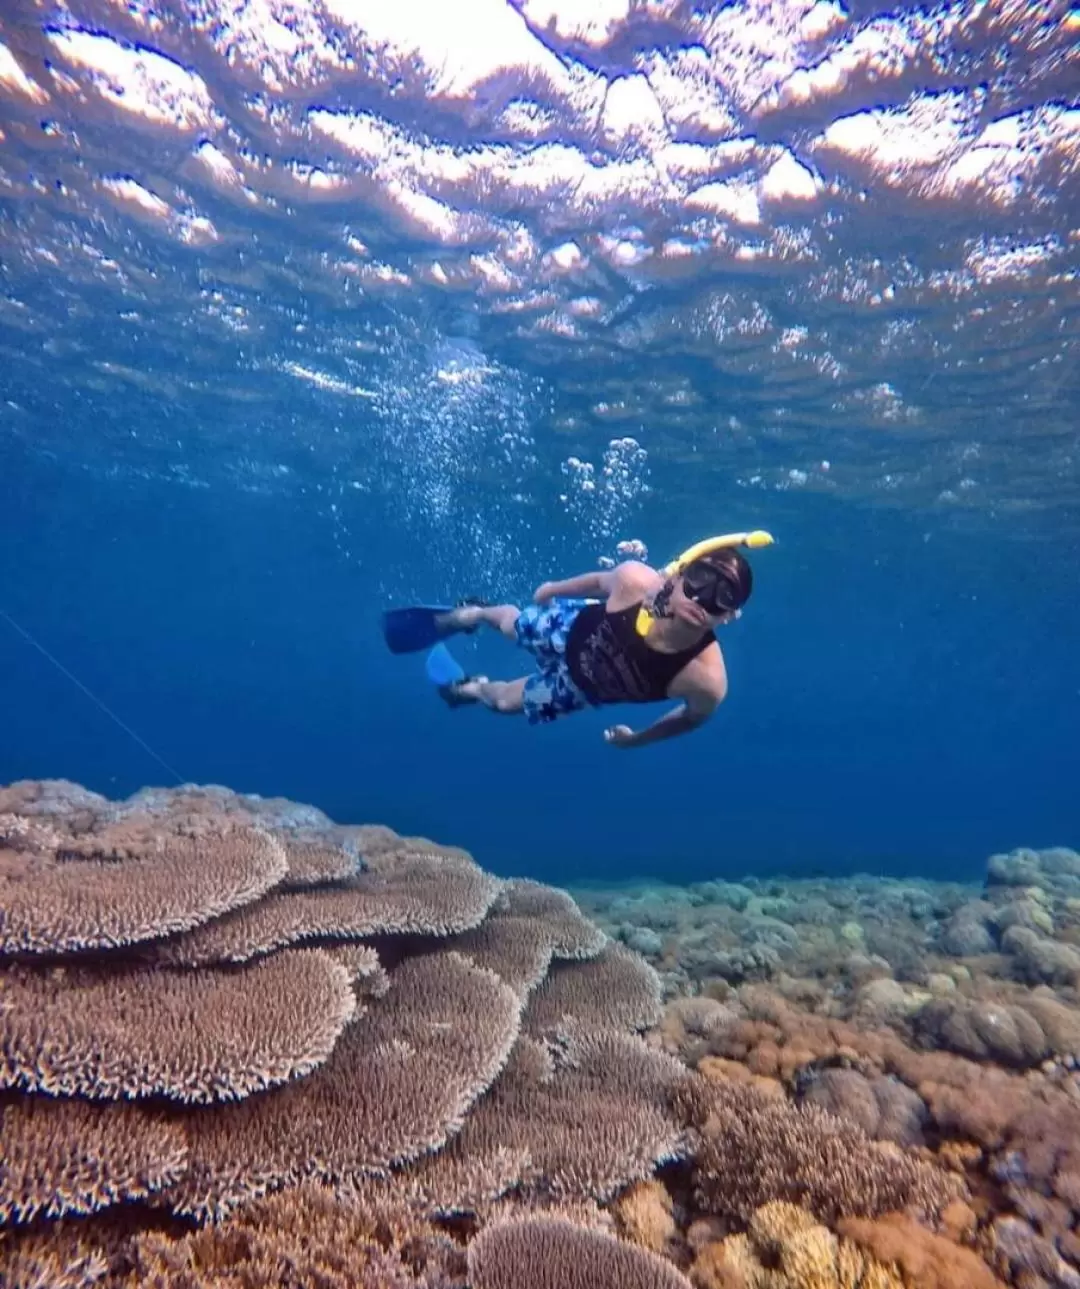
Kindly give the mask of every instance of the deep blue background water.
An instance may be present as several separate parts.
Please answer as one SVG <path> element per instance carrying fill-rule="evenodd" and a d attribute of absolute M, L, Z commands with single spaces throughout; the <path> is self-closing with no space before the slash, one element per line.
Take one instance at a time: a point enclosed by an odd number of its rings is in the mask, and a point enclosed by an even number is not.
<path fill-rule="evenodd" d="M 370 820 L 468 847 L 487 868 L 563 882 L 650 874 L 676 880 L 777 871 L 883 871 L 978 877 L 988 853 L 1018 845 L 1076 844 L 1080 838 L 1076 783 L 1080 690 L 1075 659 L 1080 630 L 1075 546 L 1057 543 L 1048 519 L 1044 541 L 1014 541 L 1002 522 L 957 533 L 926 517 L 809 496 L 735 497 L 708 515 L 665 514 L 663 479 L 643 530 L 658 561 L 705 532 L 762 524 L 776 531 L 781 544 L 754 557 L 757 589 L 743 619 L 722 634 L 732 684 L 729 699 L 705 730 L 650 748 L 617 752 L 600 741 L 606 715 L 591 712 L 544 730 L 475 710 L 447 711 L 424 686 L 421 659 L 388 657 L 378 634 L 385 557 L 426 561 L 390 513 L 369 515 L 355 530 L 361 559 L 345 560 L 324 515 L 301 499 L 186 489 L 150 480 L 107 480 L 28 454 L 10 440 L 0 444 L 0 604 L 187 779 L 312 802 L 340 821 Z M 17 634 L 0 620 L 0 780 L 65 776 L 114 797 L 166 778 L 163 770 Z M 510 646 L 494 638 L 460 648 L 467 665 L 511 677 L 520 663 Z M 556 567 L 521 568 L 521 598 L 541 579 L 596 566 L 587 542 L 575 553 L 563 536 Z M 440 585 L 431 595 L 486 591 L 485 587 Z M 628 712 L 635 724 L 659 712 Z"/>

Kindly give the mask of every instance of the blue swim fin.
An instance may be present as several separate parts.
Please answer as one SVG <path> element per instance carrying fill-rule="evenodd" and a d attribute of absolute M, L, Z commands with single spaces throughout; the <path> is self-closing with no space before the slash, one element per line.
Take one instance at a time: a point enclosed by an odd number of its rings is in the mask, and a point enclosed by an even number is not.
<path fill-rule="evenodd" d="M 450 606 L 417 606 L 384 611 L 382 621 L 384 638 L 391 652 L 398 654 L 419 651 L 430 647 L 445 635 L 454 633 L 440 629 L 437 623 L 437 617 L 451 611 Z"/>
<path fill-rule="evenodd" d="M 466 673 L 444 644 L 437 644 L 429 653 L 426 660 L 426 674 L 432 684 L 440 688 L 451 685 L 465 678 Z"/>
<path fill-rule="evenodd" d="M 456 634 L 462 629 L 471 634 L 477 627 L 455 628 L 438 625 L 437 618 L 451 611 L 452 606 L 415 606 L 384 611 L 382 618 L 383 634 L 390 651 L 396 654 L 415 652 L 429 648 L 440 640 Z M 476 598 L 459 601 L 459 606 L 470 604 L 480 605 L 485 602 Z"/>

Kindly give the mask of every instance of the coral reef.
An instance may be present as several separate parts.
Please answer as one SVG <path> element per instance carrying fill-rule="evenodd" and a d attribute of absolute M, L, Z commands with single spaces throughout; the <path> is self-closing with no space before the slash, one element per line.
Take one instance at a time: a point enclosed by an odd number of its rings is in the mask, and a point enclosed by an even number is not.
<path fill-rule="evenodd" d="M 738 1285 L 751 1289 L 903 1289 L 903 1281 L 891 1269 L 846 1240 L 840 1239 L 799 1206 L 774 1200 L 753 1212 L 746 1232 L 703 1247 L 695 1261 L 692 1278 L 701 1289 Z"/>
<path fill-rule="evenodd" d="M 52 1094 L 110 1100 L 156 1096 L 187 1102 L 209 1102 L 238 1099 L 310 1071 L 325 1061 L 358 1006 L 347 969 L 321 950 L 287 951 L 241 971 L 208 970 L 195 974 L 125 966 L 64 966 L 45 973 L 14 965 L 5 973 L 3 1010 L 0 1014 L 0 1086 Z M 267 1028 L 269 1015 L 279 1023 Z"/>
<path fill-rule="evenodd" d="M 0 859 L 0 1069 L 4 1146 L 0 1177 L 0 1281 L 88 1282 L 127 1275 L 133 1264 L 162 1284 L 226 1282 L 234 1258 L 237 1284 L 260 1279 L 280 1256 L 302 1263 L 302 1250 L 273 1254 L 270 1226 L 287 1223 L 288 1205 L 320 1203 L 320 1221 L 376 1223 L 407 1200 L 413 1225 L 512 1199 L 535 1208 L 603 1201 L 686 1149 L 670 1093 L 689 1072 L 639 1037 L 662 1010 L 655 970 L 583 917 L 571 897 L 536 882 L 496 880 L 461 851 L 373 826 L 341 828 L 308 809 L 210 789 L 151 790 L 115 803 L 68 784 L 17 784 L 4 791 Z M 335 1263 L 328 1237 L 325 1274 L 344 1283 L 443 1284 L 446 1268 L 423 1278 L 384 1241 Z M 97 1213 L 76 1238 L 55 1218 Z M 114 1214 L 131 1220 L 133 1234 L 116 1246 Z M 352 1216 L 325 1208 L 332 1201 L 357 1207 Z M 177 1221 L 197 1224 L 196 1232 L 178 1236 Z"/>
<path fill-rule="evenodd" d="M 687 1118 L 699 1124 L 693 1179 L 703 1239 L 692 1276 L 703 1285 L 768 1284 L 777 1264 L 757 1272 L 718 1252 L 732 1228 L 752 1252 L 753 1215 L 777 1199 L 796 1203 L 839 1238 L 863 1248 L 906 1286 L 1009 1284 L 1029 1289 L 1080 1285 L 1080 877 L 1080 854 L 1060 847 L 992 856 L 983 885 L 873 879 L 705 883 L 682 889 L 654 885 L 574 892 L 582 908 L 623 944 L 639 943 L 662 977 L 666 1007 L 649 1040 L 704 1075 L 715 1089 L 710 1095 L 692 1082 L 679 1093 Z M 895 1177 L 884 1157 L 855 1144 L 859 1137 L 900 1150 Z M 772 965 L 751 973 L 731 964 L 736 954 Z M 918 1182 L 909 1170 L 919 1162 L 936 1170 Z M 952 1200 L 944 1172 L 962 1186 Z M 811 1125 L 831 1122 L 824 1138 Z M 794 934 L 776 935 L 778 919 Z"/>
<path fill-rule="evenodd" d="M 934 1220 L 963 1191 L 956 1176 L 890 1144 L 871 1141 L 856 1122 L 830 1114 L 812 1105 L 801 1105 L 722 1075 L 718 1078 L 684 1084 L 678 1095 L 681 1108 L 698 1133 L 696 1198 L 702 1212 L 745 1222 L 761 1207 L 776 1198 L 797 1202 L 821 1221 L 832 1222 L 845 1215 L 874 1216 L 907 1209 Z"/>
<path fill-rule="evenodd" d="M 583 1230 L 573 1223 L 559 1217 L 540 1216 L 489 1225 L 469 1247 L 469 1272 L 473 1289 L 689 1289 L 689 1282 L 673 1267 L 661 1259 L 600 1232 Z"/>
<path fill-rule="evenodd" d="M 321 1289 L 448 1289 L 462 1282 L 466 1256 L 453 1240 L 406 1211 L 372 1209 L 318 1184 L 308 1184 L 256 1201 L 225 1222 L 207 1227 L 177 1239 L 155 1232 L 140 1235 L 131 1249 L 130 1286 L 151 1285 L 176 1289 L 247 1289 L 251 1286 L 317 1286 Z"/>
<path fill-rule="evenodd" d="M 921 881 L 722 882 L 570 892 L 485 874 L 466 852 L 372 824 L 339 826 L 311 807 L 208 787 L 144 790 L 119 803 L 58 780 L 0 788 L 0 1283 L 13 1289 L 99 1285 L 104 1289 L 344 1285 L 387 1289 L 618 1288 L 623 1289 L 1080 1289 L 1080 856 L 1062 848 L 991 856 L 982 888 Z"/>

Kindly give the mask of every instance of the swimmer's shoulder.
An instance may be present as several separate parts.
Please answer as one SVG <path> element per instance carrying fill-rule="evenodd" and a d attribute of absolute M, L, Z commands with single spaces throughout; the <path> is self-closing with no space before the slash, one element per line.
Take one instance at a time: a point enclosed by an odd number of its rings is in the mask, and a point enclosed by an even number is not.
<path fill-rule="evenodd" d="M 657 589 L 663 582 L 663 577 L 658 571 L 639 561 L 625 561 L 612 570 L 614 590 L 644 594 Z"/>

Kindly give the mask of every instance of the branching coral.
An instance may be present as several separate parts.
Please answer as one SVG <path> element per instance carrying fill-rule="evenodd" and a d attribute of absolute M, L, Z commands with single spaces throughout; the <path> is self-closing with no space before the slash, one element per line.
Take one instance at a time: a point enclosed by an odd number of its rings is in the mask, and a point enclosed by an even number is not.
<path fill-rule="evenodd" d="M 250 1205 L 227 1221 L 176 1239 L 158 1233 L 143 1235 L 134 1243 L 132 1275 L 120 1283 L 131 1287 L 152 1285 L 157 1289 L 278 1289 L 282 1286 L 317 1286 L 321 1289 L 441 1289 L 462 1283 L 465 1253 L 448 1238 L 404 1212 L 371 1209 L 319 1185 L 309 1184 Z"/>
<path fill-rule="evenodd" d="M 513 879 L 505 884 L 495 906 L 496 911 L 503 909 L 516 916 L 542 919 L 548 928 L 554 957 L 560 959 L 590 959 L 600 952 L 609 939 L 596 925 L 584 918 L 573 899 L 563 891 L 527 879 Z"/>
<path fill-rule="evenodd" d="M 649 1253 L 601 1232 L 583 1230 L 562 1218 L 539 1216 L 488 1226 L 469 1246 L 469 1273 L 472 1289 L 691 1289 L 688 1281 L 672 1265 Z"/>
<path fill-rule="evenodd" d="M 288 868 L 281 885 L 287 889 L 296 889 L 344 880 L 356 875 L 361 866 L 358 854 L 351 848 L 317 836 L 307 836 L 285 833 L 277 834 L 285 849 Z"/>
<path fill-rule="evenodd" d="M 513 916 L 495 912 L 480 925 L 453 938 L 452 946 L 469 957 L 477 964 L 492 970 L 524 999 L 544 978 L 551 963 L 553 948 L 550 930 L 541 919 Z"/>
<path fill-rule="evenodd" d="M 183 1118 L 192 1147 L 189 1172 L 168 1197 L 174 1210 L 199 1217 L 220 1216 L 250 1198 L 309 1177 L 333 1180 L 372 1174 L 441 1146 L 504 1064 L 518 1032 L 520 1000 L 501 980 L 453 952 L 407 960 L 391 974 L 390 990 L 344 1032 L 328 1062 L 313 1075 L 270 1094 L 219 1109 L 193 1110 Z"/>
<path fill-rule="evenodd" d="M 672 1212 L 672 1198 L 662 1184 L 656 1181 L 636 1183 L 620 1196 L 615 1206 L 615 1212 L 620 1232 L 632 1242 L 657 1253 L 663 1253 L 676 1238 L 678 1231 Z"/>
<path fill-rule="evenodd" d="M 999 955 L 993 980 L 921 963 L 922 992 L 882 977 L 883 965 L 819 932 L 829 979 L 776 978 L 775 987 L 718 985 L 671 1005 L 660 1031 L 660 977 L 587 920 L 569 896 L 533 882 L 495 880 L 462 852 L 372 826 L 338 828 L 313 809 L 211 789 L 153 790 L 114 804 L 67 785 L 24 785 L 0 798 L 13 812 L 0 818 L 0 930 L 19 951 L 0 957 L 0 1078 L 4 1147 L 0 1161 L 0 1224 L 34 1221 L 58 1237 L 51 1250 L 33 1226 L 0 1237 L 0 1280 L 50 1275 L 57 1285 L 108 1275 L 166 1289 L 294 1283 L 406 1289 L 462 1289 L 465 1240 L 472 1238 L 472 1289 L 619 1285 L 687 1289 L 679 1271 L 697 1251 L 693 1282 L 705 1289 L 989 1289 L 996 1283 L 973 1249 L 1019 1284 L 1066 1282 L 1080 1253 L 1080 1109 L 1068 1092 L 1080 1028 L 1074 995 L 1024 989 Z M 992 891 L 987 919 L 1006 936 L 1055 926 L 1037 892 L 1002 902 Z M 738 918 L 794 918 L 793 904 L 763 890 Z M 886 934 L 890 921 L 859 898 L 843 917 Z M 143 1227 L 136 1249 L 125 1230 L 119 1259 L 105 1237 L 115 1217 Z M 959 895 L 918 905 L 938 926 L 959 907 Z M 63 1213 L 89 1214 L 73 1240 L 49 1223 Z M 910 1046 L 919 1041 L 963 1049 L 982 1062 Z M 987 1056 L 1030 1067 L 1024 1076 L 985 1064 Z M 163 871 L 164 860 L 189 865 L 180 883 Z M 39 878 L 48 900 L 35 910 L 29 885 Z M 668 990 L 688 980 L 672 959 Z M 667 1052 L 698 1062 L 696 1075 Z"/>
<path fill-rule="evenodd" d="M 798 1107 L 782 1098 L 766 1096 L 753 1086 L 700 1078 L 681 1087 L 677 1095 L 680 1107 L 700 1132 L 696 1177 L 698 1201 L 707 1212 L 748 1221 L 756 1209 L 773 1200 L 783 1199 L 802 1205 L 820 1220 L 831 1222 L 841 1215 L 873 1215 L 909 1208 L 931 1216 L 938 1213 L 963 1190 L 957 1178 L 888 1143 L 871 1142 L 861 1130 L 812 1106 Z"/>
<path fill-rule="evenodd" d="M 573 901 L 563 893 L 522 879 L 506 883 L 497 896 L 485 921 L 451 940 L 450 946 L 468 955 L 477 963 L 494 971 L 524 998 L 544 980 L 554 959 L 576 961 L 587 960 L 604 949 L 607 937 L 583 918 Z"/>
<path fill-rule="evenodd" d="M 898 1274 L 850 1242 L 840 1239 L 799 1206 L 783 1202 L 773 1202 L 759 1208 L 752 1216 L 747 1233 L 730 1237 L 721 1244 L 707 1247 L 699 1256 L 693 1279 L 703 1289 L 711 1289 L 710 1284 L 736 1283 L 745 1289 L 908 1289 Z"/>
<path fill-rule="evenodd" d="M 0 954 L 48 954 L 108 948 L 156 938 L 186 930 L 259 898 L 280 881 L 288 869 L 284 849 L 268 833 L 256 828 L 233 826 L 192 836 L 168 834 L 158 836 L 118 826 L 111 831 L 65 842 L 62 850 L 45 855 L 0 848 Z"/>
<path fill-rule="evenodd" d="M 613 1031 L 568 1033 L 556 1052 L 527 1037 L 520 1038 L 507 1067 L 470 1113 L 462 1130 L 441 1153 L 408 1170 L 399 1180 L 419 1205 L 435 1211 L 473 1210 L 511 1189 L 539 1200 L 608 1199 L 629 1184 L 649 1177 L 658 1162 L 680 1156 L 685 1147 L 683 1131 L 670 1105 L 673 1091 L 685 1077 L 685 1071 L 672 1059 L 649 1050 L 640 1039 Z"/>
<path fill-rule="evenodd" d="M 357 1005 L 347 971 L 324 952 L 307 950 L 285 953 L 240 971 L 210 970 L 194 973 L 118 967 L 59 967 L 47 972 L 12 968 L 0 984 L 0 1085 L 59 1095 L 112 1099 L 160 1095 L 181 1101 L 203 1103 L 236 1099 L 311 1071 L 326 1059 Z"/>
<path fill-rule="evenodd" d="M 446 936 L 480 924 L 499 891 L 499 882 L 471 862 L 432 850 L 422 852 L 400 851 L 382 853 L 366 871 L 343 883 L 325 888 L 274 893 L 260 902 L 161 945 L 156 956 L 158 962 L 192 966 L 220 962 L 243 962 L 289 944 L 326 938 L 357 939 L 375 935 L 406 934 Z"/>
<path fill-rule="evenodd" d="M 7 1289 L 90 1289 L 104 1281 L 110 1270 L 111 1263 L 109 1243 L 102 1233 L 87 1230 L 82 1219 L 65 1219 L 30 1229 L 20 1228 L 0 1232 L 0 1283 Z"/>
<path fill-rule="evenodd" d="M 186 1137 L 176 1124 L 127 1104 L 92 1105 L 76 1101 L 18 1097 L 7 1102 L 0 1113 L 0 1223 L 26 1222 L 39 1215 L 54 1217 L 65 1214 L 88 1213 L 122 1200 L 143 1198 L 160 1191 L 183 1176 L 188 1159 Z"/>
<path fill-rule="evenodd" d="M 531 998 L 523 1020 L 524 1030 L 534 1037 L 556 1032 L 567 1016 L 587 1027 L 609 1026 L 629 1030 L 640 1030 L 657 1021 L 661 1012 L 661 986 L 656 972 L 640 956 L 613 944 L 588 962 L 556 964 Z"/>
<path fill-rule="evenodd" d="M 484 1195 L 536 1183 L 550 1162 L 555 1184 L 586 1199 L 645 1176 L 681 1136 L 663 1098 L 680 1069 L 617 1029 L 647 1024 L 655 1009 L 656 977 L 620 948 L 593 970 L 587 961 L 608 943 L 567 895 L 532 882 L 498 882 L 461 852 L 377 829 L 320 829 L 317 811 L 236 797 L 222 789 L 145 792 L 125 804 L 23 787 L 11 803 L 30 802 L 36 815 L 10 815 L 4 831 L 10 888 L 67 865 L 82 878 L 86 926 L 77 947 L 98 946 L 96 956 L 9 965 L 2 976 L 5 1080 L 26 1090 L 102 1098 L 161 1096 L 204 1105 L 163 1117 L 135 1106 L 103 1106 L 95 1116 L 76 1102 L 19 1100 L 6 1111 L 11 1141 L 20 1123 L 49 1121 L 57 1169 L 43 1166 L 36 1184 L 17 1151 L 5 1163 L 9 1216 L 85 1211 L 155 1190 L 159 1206 L 202 1219 L 221 1218 L 252 1198 L 312 1177 L 359 1185 L 437 1150 L 460 1129 L 500 1073 L 518 1035 L 523 1005 L 556 958 L 577 960 L 585 986 L 563 975 L 553 999 L 559 1025 L 558 1076 L 550 1088 L 527 1080 L 524 1095 L 545 1096 L 552 1132 L 522 1103 L 512 1110 L 514 1079 L 477 1119 L 478 1154 L 438 1154 L 443 1179 L 471 1180 Z M 206 925 L 186 932 L 173 916 L 119 935 L 92 925 L 122 873 L 141 903 L 163 859 L 204 862 L 184 875 L 188 889 L 235 863 L 242 837 L 273 862 L 243 890 L 251 906 L 237 910 L 219 900 Z M 156 1143 L 163 1170 L 130 1165 L 122 1129 Z M 76 942 L 45 919 L 41 946 L 61 954 Z M 99 951 L 145 933 L 157 942 L 126 956 Z M 87 1176 L 72 1189 L 64 1181 L 69 1155 Z M 365 871 L 348 875 L 357 847 L 368 845 Z M 368 938 L 390 946 L 388 973 Z M 325 947 L 299 950 L 279 946 L 313 938 Z M 262 960 L 242 967 L 215 963 L 252 956 Z M 517 1142 L 493 1141 L 517 1122 Z M 3 914 L 27 906 L 20 890 Z M 543 1071 L 552 1064 L 546 1049 L 536 1049 Z M 575 1029 L 575 1009 L 588 1013 Z"/>

